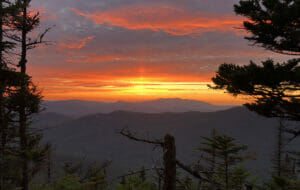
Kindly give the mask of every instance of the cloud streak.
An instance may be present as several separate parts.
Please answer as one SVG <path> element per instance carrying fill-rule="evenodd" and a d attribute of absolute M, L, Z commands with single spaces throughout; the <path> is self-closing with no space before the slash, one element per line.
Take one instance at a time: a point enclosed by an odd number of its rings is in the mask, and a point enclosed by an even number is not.
<path fill-rule="evenodd" d="M 52 46 L 44 46 L 33 51 L 28 60 L 29 65 L 28 69 L 34 80 L 43 90 L 43 94 L 46 99 L 79 99 L 108 101 L 127 100 L 142 100 L 160 98 L 180 98 L 204 100 L 213 103 L 225 103 L 230 104 L 235 100 L 230 96 L 218 91 L 207 90 L 206 86 L 200 84 L 209 82 L 219 65 L 223 63 L 246 64 L 251 60 L 257 63 L 270 57 L 278 61 L 284 59 L 249 45 L 235 28 L 241 26 L 243 18 L 234 16 L 232 6 L 237 0 L 137 0 L 103 0 L 99 1 L 91 0 L 53 0 L 49 1 L 35 0 L 33 6 L 38 8 L 42 16 L 41 29 L 56 25 L 47 35 L 47 40 L 58 42 Z"/>
<path fill-rule="evenodd" d="M 81 49 L 86 46 L 88 42 L 94 39 L 94 36 L 88 36 L 88 37 L 81 39 L 74 43 L 75 42 L 71 43 L 58 43 L 57 45 L 62 48 L 71 49 Z"/>
<path fill-rule="evenodd" d="M 212 32 L 216 31 L 224 33 L 225 32 L 235 32 L 234 27 L 240 26 L 242 22 L 240 17 L 229 15 L 219 15 L 214 13 L 204 12 L 192 12 L 188 10 L 165 5 L 153 5 L 143 6 L 129 6 L 111 10 L 103 11 L 96 11 L 92 13 L 86 13 L 74 8 L 71 9 L 74 13 L 92 21 L 96 24 L 114 27 L 121 27 L 130 30 L 150 30 L 156 32 L 162 31 L 168 34 L 181 36 L 184 35 L 199 35 L 208 32 Z"/>

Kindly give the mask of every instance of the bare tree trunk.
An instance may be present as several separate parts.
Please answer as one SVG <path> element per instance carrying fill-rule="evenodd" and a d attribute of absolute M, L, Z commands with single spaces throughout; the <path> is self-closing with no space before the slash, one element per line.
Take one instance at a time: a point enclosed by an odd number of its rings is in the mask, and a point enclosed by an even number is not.
<path fill-rule="evenodd" d="M 209 177 L 211 182 L 215 181 L 214 180 L 214 178 L 213 180 L 216 168 L 216 150 L 215 146 L 212 147 L 211 160 L 211 169 L 210 167 L 211 173 L 211 177 Z M 213 129 L 211 136 L 211 138 L 216 138 L 214 137 L 218 134 L 217 133 L 216 129 Z M 211 186 L 209 190 L 214 190 L 216 189 L 215 184 L 216 183 L 212 183 L 210 184 Z"/>
<path fill-rule="evenodd" d="M 25 107 L 25 97 L 22 98 L 24 98 L 20 106 L 19 114 L 20 124 L 19 128 L 20 136 L 20 146 L 22 153 L 23 151 L 22 162 L 22 190 L 28 190 L 29 188 L 29 178 L 28 163 L 28 159 L 26 154 L 28 147 L 28 141 L 27 137 L 28 133 L 27 124 L 27 119 Z M 19 65 L 21 69 L 21 75 L 22 73 L 25 77 L 26 72 L 26 67 L 27 59 L 26 61 L 27 53 L 27 45 L 26 41 L 27 37 L 27 0 L 23 0 L 22 15 L 23 13 L 22 22 L 22 46 L 21 59 Z M 21 92 L 24 96 L 25 94 L 27 89 L 27 85 L 25 79 L 25 78 L 21 81 Z"/>
<path fill-rule="evenodd" d="M 51 153 L 49 150 L 48 157 L 47 172 L 47 180 L 49 185 L 51 182 L 51 176 L 52 178 L 51 174 L 52 170 L 51 172 Z"/>
<path fill-rule="evenodd" d="M 229 167 L 228 163 L 229 165 L 228 161 L 228 157 L 226 154 L 224 161 L 225 161 L 224 166 L 225 164 L 225 189 L 228 190 L 229 188 Z"/>
<path fill-rule="evenodd" d="M 164 182 L 163 186 L 163 190 L 176 190 L 176 166 L 178 161 L 176 159 L 176 150 L 175 141 L 174 137 L 170 135 L 166 135 L 163 141 L 159 140 L 154 140 L 156 141 L 146 139 L 138 138 L 128 130 L 127 131 L 123 129 L 123 130 L 120 131 L 120 134 L 130 139 L 138 142 L 142 142 L 150 144 L 154 144 L 154 145 L 162 147 L 164 152 L 163 159 L 164 170 L 163 174 Z"/>
<path fill-rule="evenodd" d="M 280 177 L 281 175 L 282 177 L 282 160 L 283 144 L 283 132 L 284 132 L 282 120 L 280 117 L 279 121 L 279 125 L 277 131 L 277 140 L 275 156 L 275 165 L 274 167 L 276 175 Z"/>
<path fill-rule="evenodd" d="M 162 189 L 167 190 L 175 190 L 176 188 L 176 150 L 175 141 L 174 137 L 170 135 L 166 135 L 164 139 L 164 145 L 163 150 L 164 148 L 164 154 L 163 158 L 164 162 L 164 188 Z"/>
<path fill-rule="evenodd" d="M 5 146 L 5 142 L 6 134 L 5 136 L 6 127 L 4 121 L 3 93 L 4 93 L 4 85 L 3 81 L 0 81 L 0 136 L 1 140 L 0 145 L 0 190 L 3 190 L 4 180 L 3 165 L 4 167 L 3 159 Z M 0 0 L 0 70 L 4 68 L 3 57 L 3 15 L 3 0 Z"/>
<path fill-rule="evenodd" d="M 202 181 L 200 180 L 198 180 L 198 183 L 197 190 L 201 190 Z"/>

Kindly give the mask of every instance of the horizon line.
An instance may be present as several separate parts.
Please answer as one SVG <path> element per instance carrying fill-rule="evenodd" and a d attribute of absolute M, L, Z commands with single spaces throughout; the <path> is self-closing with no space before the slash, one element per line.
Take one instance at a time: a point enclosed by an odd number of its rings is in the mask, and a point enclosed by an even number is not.
<path fill-rule="evenodd" d="M 76 99 L 45 99 L 42 101 L 55 102 L 61 102 L 66 101 L 64 102 L 70 101 L 74 101 L 91 102 L 108 103 L 117 103 L 121 102 L 130 103 L 139 103 L 155 101 L 160 100 L 174 100 L 189 101 L 193 101 L 205 103 L 213 105 L 226 106 L 243 106 L 243 104 L 237 104 L 233 102 L 231 103 L 233 104 L 220 104 L 212 103 L 202 100 L 193 99 L 179 98 L 156 98 L 156 99 L 138 100 L 131 101 L 129 100 L 117 100 L 113 101 L 101 100 L 94 100 Z"/>

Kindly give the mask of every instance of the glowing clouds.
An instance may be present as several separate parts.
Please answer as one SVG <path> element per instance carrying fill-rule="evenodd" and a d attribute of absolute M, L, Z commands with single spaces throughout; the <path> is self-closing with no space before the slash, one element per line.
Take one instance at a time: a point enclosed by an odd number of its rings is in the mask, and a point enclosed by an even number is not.
<path fill-rule="evenodd" d="M 129 101 L 146 100 L 160 98 L 175 98 L 196 99 L 216 103 L 233 103 L 233 98 L 219 91 L 209 90 L 206 85 L 217 69 L 218 65 L 225 62 L 244 64 L 248 64 L 248 60 L 252 59 L 256 61 L 270 56 L 264 52 L 251 50 L 235 28 L 242 26 L 242 19 L 233 15 L 232 6 L 223 6 L 228 4 L 227 0 L 220 1 L 214 0 L 160 1 L 139 0 L 135 1 L 118 1 L 104 0 L 100 2 L 93 0 L 74 0 L 70 1 L 62 0 L 43 1 L 39 0 L 35 5 L 44 19 L 41 28 L 56 25 L 47 36 L 47 40 L 54 41 L 53 46 L 42 46 L 31 54 L 30 61 L 30 73 L 41 88 L 46 99 L 78 99 L 108 101 L 115 101 L 120 100 Z"/>
<path fill-rule="evenodd" d="M 94 36 L 88 36 L 88 37 L 81 39 L 74 43 L 75 42 L 71 43 L 58 43 L 57 45 L 62 48 L 71 49 L 81 49 L 87 45 L 87 41 L 88 42 L 94 39 Z"/>
<path fill-rule="evenodd" d="M 242 24 L 242 20 L 238 17 L 229 15 L 221 15 L 205 12 L 190 12 L 184 9 L 161 5 L 153 5 L 149 6 L 129 6 L 107 11 L 97 11 L 91 14 L 80 11 L 76 9 L 72 9 L 76 14 L 84 17 L 87 19 L 91 20 L 96 24 L 108 26 L 125 28 L 129 30 L 151 30 L 156 32 L 161 31 L 173 35 L 199 35 L 205 32 L 219 31 L 220 32 L 234 32 L 234 27 L 240 26 Z"/>
<path fill-rule="evenodd" d="M 96 101 L 114 101 L 118 100 L 129 101 L 136 101 L 149 100 L 161 98 L 176 98 L 181 97 L 181 98 L 202 100 L 213 103 L 224 104 L 229 102 L 233 102 L 233 97 L 226 95 L 222 92 L 208 89 L 207 82 L 175 82 L 167 79 L 151 78 L 146 78 L 142 77 L 134 78 L 104 79 L 95 77 L 83 79 L 81 77 L 67 78 L 61 77 L 57 77 L 49 78 L 41 85 L 49 87 L 44 89 L 44 93 L 47 94 L 47 99 L 53 100 L 70 99 L 95 100 Z M 239 100 L 234 102 L 237 104 L 242 103 L 242 100 Z"/>

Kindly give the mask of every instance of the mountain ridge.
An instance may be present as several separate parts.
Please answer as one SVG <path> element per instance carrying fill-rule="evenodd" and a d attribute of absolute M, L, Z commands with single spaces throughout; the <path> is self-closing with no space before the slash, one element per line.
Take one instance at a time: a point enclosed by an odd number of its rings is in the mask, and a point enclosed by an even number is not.
<path fill-rule="evenodd" d="M 179 113 L 193 111 L 207 112 L 211 112 L 228 109 L 234 106 L 229 105 L 214 105 L 206 102 L 194 100 L 182 99 L 176 98 L 171 99 L 159 99 L 147 101 L 137 102 L 126 102 L 122 101 L 112 102 L 90 101 L 76 100 L 50 101 L 44 101 L 43 105 L 46 109 L 46 112 L 51 112 L 78 118 L 87 115 L 98 113 L 110 113 L 116 111 L 129 111 L 145 113 L 159 113 L 172 112 Z"/>
<path fill-rule="evenodd" d="M 100 113 L 69 120 L 63 120 L 63 123 L 57 123 L 54 127 L 44 131 L 45 142 L 53 143 L 57 148 L 57 154 L 62 154 L 72 156 L 88 155 L 91 160 L 112 160 L 116 164 L 111 167 L 117 169 L 121 168 L 119 173 L 125 172 L 135 167 L 148 166 L 152 164 L 153 157 L 158 158 L 162 157 L 160 152 L 152 152 L 152 147 L 146 144 L 131 141 L 122 136 L 117 132 L 126 127 L 141 137 L 146 137 L 152 139 L 157 139 L 161 138 L 168 133 L 175 137 L 179 158 L 188 163 L 192 161 L 195 157 L 195 147 L 199 146 L 201 142 L 201 136 L 209 136 L 212 129 L 216 129 L 221 134 L 226 134 L 234 137 L 237 144 L 249 146 L 249 152 L 259 152 L 257 161 L 250 161 L 246 163 L 246 166 L 255 170 L 254 173 L 258 175 L 267 176 L 267 172 L 271 170 L 271 160 L 275 144 L 275 132 L 278 121 L 274 119 L 269 119 L 259 116 L 243 107 L 230 108 L 231 109 L 214 112 L 196 112 L 174 113 L 140 113 L 124 111 L 118 111 L 110 113 Z"/>

